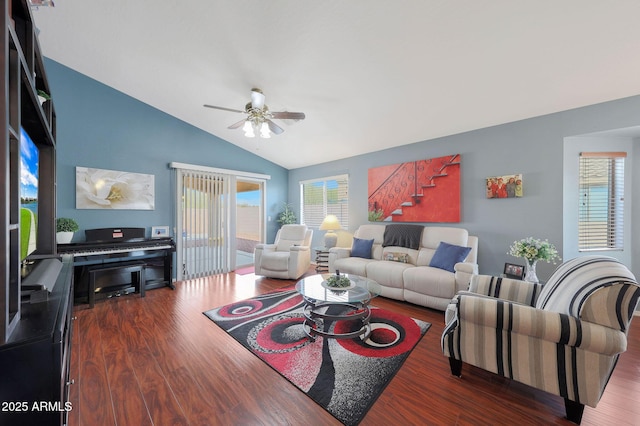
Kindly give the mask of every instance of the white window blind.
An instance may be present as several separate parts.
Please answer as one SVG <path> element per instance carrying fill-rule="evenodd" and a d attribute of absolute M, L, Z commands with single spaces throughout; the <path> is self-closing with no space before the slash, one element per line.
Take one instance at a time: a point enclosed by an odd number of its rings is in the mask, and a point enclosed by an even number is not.
<path fill-rule="evenodd" d="M 192 279 L 219 273 L 229 272 L 230 253 L 229 242 L 229 213 L 230 175 L 196 170 L 176 169 L 178 187 L 177 256 L 178 263 L 181 267 L 177 275 L 178 279 Z"/>
<path fill-rule="evenodd" d="M 311 228 L 318 228 L 327 214 L 334 214 L 338 219 L 343 229 L 348 229 L 348 175 L 336 176 L 300 182 L 301 198 L 301 222 Z"/>
<path fill-rule="evenodd" d="M 579 173 L 579 218 L 578 225 L 579 251 L 608 250 L 623 250 L 624 210 L 624 160 L 626 156 L 626 152 L 584 152 L 580 154 Z"/>

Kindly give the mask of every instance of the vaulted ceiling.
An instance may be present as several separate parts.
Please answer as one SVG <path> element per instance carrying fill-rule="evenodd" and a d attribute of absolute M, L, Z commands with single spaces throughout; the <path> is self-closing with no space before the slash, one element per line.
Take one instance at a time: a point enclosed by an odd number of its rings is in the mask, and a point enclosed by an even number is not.
<path fill-rule="evenodd" d="M 563 0 L 516 1 L 508 0 L 409 0 L 405 1 L 339 0 L 312 1 L 306 0 L 178 0 L 56 0 L 56 7 L 41 7 L 32 13 L 40 32 L 40 43 L 45 56 L 236 145 L 290 169 L 606 101 L 640 94 L 640 1 Z M 303 111 L 307 119 L 294 123 L 278 122 L 286 131 L 270 139 L 246 138 L 240 129 L 232 130 L 226 128 L 244 117 L 239 113 L 203 108 L 205 103 L 243 110 L 253 87 L 262 88 L 271 111 Z"/>

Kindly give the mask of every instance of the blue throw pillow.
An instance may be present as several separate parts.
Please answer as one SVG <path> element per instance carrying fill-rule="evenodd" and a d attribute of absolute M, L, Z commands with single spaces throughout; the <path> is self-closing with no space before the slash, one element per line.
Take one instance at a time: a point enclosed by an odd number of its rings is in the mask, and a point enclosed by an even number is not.
<path fill-rule="evenodd" d="M 449 244 L 445 242 L 441 242 L 430 262 L 429 266 L 434 267 L 452 272 L 454 272 L 454 265 L 459 262 L 463 262 L 471 250 L 471 247 L 465 247 Z"/>
<path fill-rule="evenodd" d="M 367 259 L 371 259 L 372 253 L 372 247 L 374 240 L 372 239 L 368 240 L 356 238 L 354 236 L 351 254 L 352 257 L 358 257 Z"/>

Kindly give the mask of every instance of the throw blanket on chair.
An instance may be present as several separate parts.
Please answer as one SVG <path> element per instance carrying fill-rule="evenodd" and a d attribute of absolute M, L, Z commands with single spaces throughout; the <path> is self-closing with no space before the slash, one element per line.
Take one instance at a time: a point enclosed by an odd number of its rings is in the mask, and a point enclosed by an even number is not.
<path fill-rule="evenodd" d="M 385 247 L 390 246 L 403 247 L 418 250 L 420 246 L 421 235 L 424 228 L 422 225 L 386 225 L 384 233 L 384 240 L 382 246 Z"/>

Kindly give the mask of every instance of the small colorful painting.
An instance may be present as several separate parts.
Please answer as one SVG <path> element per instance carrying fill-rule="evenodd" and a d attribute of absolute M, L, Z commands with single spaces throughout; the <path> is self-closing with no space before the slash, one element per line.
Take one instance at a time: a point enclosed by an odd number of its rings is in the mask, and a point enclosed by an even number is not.
<path fill-rule="evenodd" d="M 154 175 L 81 167 L 76 167 L 76 209 L 121 209 L 154 210 Z"/>
<path fill-rule="evenodd" d="M 460 222 L 460 154 L 455 154 L 441 157 L 372 168 L 368 170 L 368 203 L 369 221 L 416 222 Z"/>
<path fill-rule="evenodd" d="M 514 174 L 509 175 L 490 177 L 486 178 L 486 198 L 519 198 L 523 196 L 523 185 L 522 174 Z"/>

